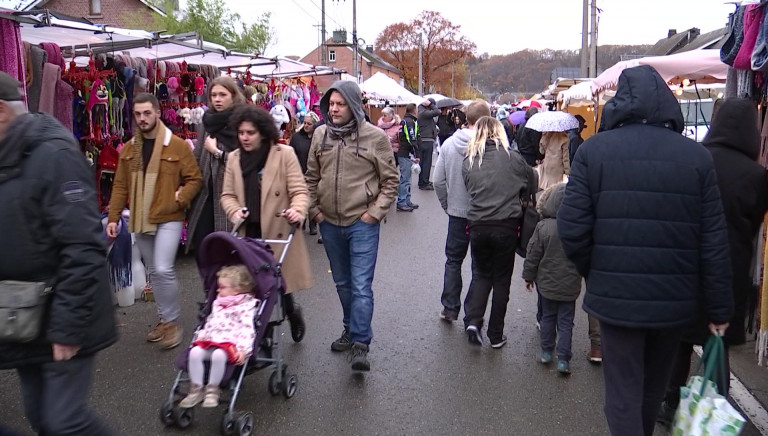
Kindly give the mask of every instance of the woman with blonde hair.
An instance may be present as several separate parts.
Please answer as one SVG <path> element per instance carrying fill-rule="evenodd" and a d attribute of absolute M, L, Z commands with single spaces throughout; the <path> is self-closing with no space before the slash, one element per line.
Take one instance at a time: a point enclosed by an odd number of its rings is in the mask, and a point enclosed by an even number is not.
<path fill-rule="evenodd" d="M 503 333 L 504 323 L 514 265 L 517 234 L 523 214 L 520 197 L 531 188 L 527 186 L 531 169 L 517 151 L 510 148 L 506 134 L 501 123 L 492 117 L 484 116 L 477 121 L 473 136 L 469 142 L 462 170 L 464 180 L 470 199 L 470 206 L 467 216 L 472 254 L 472 278 L 464 306 L 465 314 L 464 321 L 469 343 L 482 346 L 481 331 L 488 300 L 492 289 L 493 295 L 490 315 L 486 334 L 492 348 L 499 349 L 507 343 Z"/>
<path fill-rule="evenodd" d="M 202 188 L 193 203 L 188 218 L 188 228 L 189 242 L 186 248 L 197 247 L 205 236 L 214 231 L 231 231 L 232 227 L 218 200 L 221 195 L 225 166 L 230 154 L 238 148 L 237 131 L 228 124 L 236 107 L 245 103 L 245 98 L 234 80 L 227 76 L 221 76 L 212 80 L 208 89 L 208 108 L 203 117 L 203 122 L 197 133 L 198 139 L 194 152 L 197 162 L 201 169 L 203 180 Z"/>

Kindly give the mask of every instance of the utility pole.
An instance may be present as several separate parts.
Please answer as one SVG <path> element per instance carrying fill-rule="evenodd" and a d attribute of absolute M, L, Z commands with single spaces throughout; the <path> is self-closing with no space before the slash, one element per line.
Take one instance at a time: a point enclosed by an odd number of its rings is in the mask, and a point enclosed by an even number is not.
<path fill-rule="evenodd" d="M 358 42 L 356 28 L 356 0 L 353 0 L 353 30 L 352 35 L 354 50 L 354 71 L 355 79 L 359 84 L 359 75 Z"/>
<path fill-rule="evenodd" d="M 322 36 L 321 34 L 322 39 L 321 44 L 321 65 L 327 66 L 328 62 L 327 56 L 326 35 L 326 23 L 325 19 L 326 15 L 325 10 L 325 0 L 321 0 L 321 30 Z"/>
<path fill-rule="evenodd" d="M 581 77 L 585 78 L 588 77 L 589 42 L 589 0 L 583 0 L 583 9 L 582 32 L 582 42 L 580 55 L 581 61 Z"/>
<path fill-rule="evenodd" d="M 597 13 L 598 9 L 596 4 L 596 0 L 591 0 L 591 39 L 590 62 L 590 77 L 597 77 L 597 56 L 598 34 Z"/>
<path fill-rule="evenodd" d="M 423 74 L 422 55 L 423 57 L 422 50 L 422 35 L 420 32 L 419 39 L 419 81 L 418 90 L 419 96 L 423 96 Z"/>
<path fill-rule="evenodd" d="M 452 62 L 452 75 L 451 79 L 452 89 L 451 97 L 454 98 L 455 98 L 455 62 L 456 61 Z"/>

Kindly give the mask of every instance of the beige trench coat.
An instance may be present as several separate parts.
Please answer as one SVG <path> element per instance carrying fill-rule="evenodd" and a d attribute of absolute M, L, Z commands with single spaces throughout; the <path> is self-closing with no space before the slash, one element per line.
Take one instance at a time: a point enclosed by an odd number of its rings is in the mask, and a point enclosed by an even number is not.
<path fill-rule="evenodd" d="M 540 151 L 545 155 L 540 167 L 540 181 L 539 186 L 543 191 L 553 185 L 563 182 L 565 175 L 569 175 L 570 171 L 570 165 L 568 148 L 569 142 L 567 134 L 563 132 L 544 132 L 540 142 Z"/>
<path fill-rule="evenodd" d="M 280 213 L 291 207 L 306 217 L 309 205 L 308 190 L 297 158 L 293 149 L 284 145 L 273 145 L 263 171 L 261 186 L 261 217 L 262 237 L 266 239 L 286 239 L 290 231 L 290 224 Z M 298 228 L 285 258 L 282 271 L 286 283 L 287 293 L 312 287 L 313 279 L 307 249 L 303 232 Z M 221 205 L 230 222 L 236 222 L 236 215 L 245 205 L 245 190 L 238 149 L 229 155 L 225 171 L 221 199 Z M 276 257 L 280 256 L 285 246 L 275 244 L 272 248 Z M 244 236 L 244 228 L 239 232 Z"/>

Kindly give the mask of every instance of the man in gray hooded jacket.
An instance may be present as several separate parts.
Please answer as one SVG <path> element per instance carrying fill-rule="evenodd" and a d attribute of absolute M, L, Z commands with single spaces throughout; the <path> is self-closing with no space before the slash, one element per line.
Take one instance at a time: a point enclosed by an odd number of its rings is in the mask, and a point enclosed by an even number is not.
<path fill-rule="evenodd" d="M 463 284 L 461 271 L 463 263 L 469 249 L 469 236 L 467 230 L 467 217 L 470 199 L 465 186 L 462 173 L 462 168 L 468 144 L 474 132 L 474 125 L 481 116 L 490 116 L 490 108 L 484 100 L 479 99 L 472 102 L 467 109 L 467 119 L 469 127 L 458 130 L 443 143 L 435 168 L 434 179 L 434 188 L 441 205 L 449 217 L 445 251 L 446 259 L 443 291 L 441 297 L 442 308 L 439 317 L 448 322 L 457 321 L 461 306 L 461 295 Z"/>
<path fill-rule="evenodd" d="M 373 295 L 372 286 L 378 249 L 380 224 L 397 195 L 399 175 L 388 138 L 384 131 L 365 121 L 360 88 L 352 81 L 336 81 L 321 100 L 320 107 L 326 124 L 316 128 L 309 153 L 306 176 L 310 197 L 310 218 L 318 222 L 343 310 L 344 333 L 330 346 L 333 351 L 352 351 L 352 370 L 367 371 L 371 368 L 367 355 L 372 336 Z"/>

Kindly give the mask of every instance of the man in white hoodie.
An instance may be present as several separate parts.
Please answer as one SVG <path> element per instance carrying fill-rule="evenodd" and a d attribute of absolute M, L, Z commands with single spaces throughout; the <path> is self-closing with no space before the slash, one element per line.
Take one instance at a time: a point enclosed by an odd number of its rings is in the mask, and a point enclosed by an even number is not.
<path fill-rule="evenodd" d="M 443 307 L 440 313 L 440 318 L 448 322 L 457 321 L 461 306 L 461 293 L 463 285 L 461 271 L 463 262 L 469 249 L 469 236 L 467 228 L 467 217 L 470 199 L 463 180 L 462 167 L 468 144 L 474 132 L 474 126 L 478 119 L 491 114 L 489 105 L 483 100 L 477 99 L 468 106 L 466 113 L 468 127 L 456 131 L 441 147 L 434 173 L 434 188 L 443 209 L 448 214 L 449 220 L 445 251 L 446 259 L 443 290 L 441 300 Z"/>

